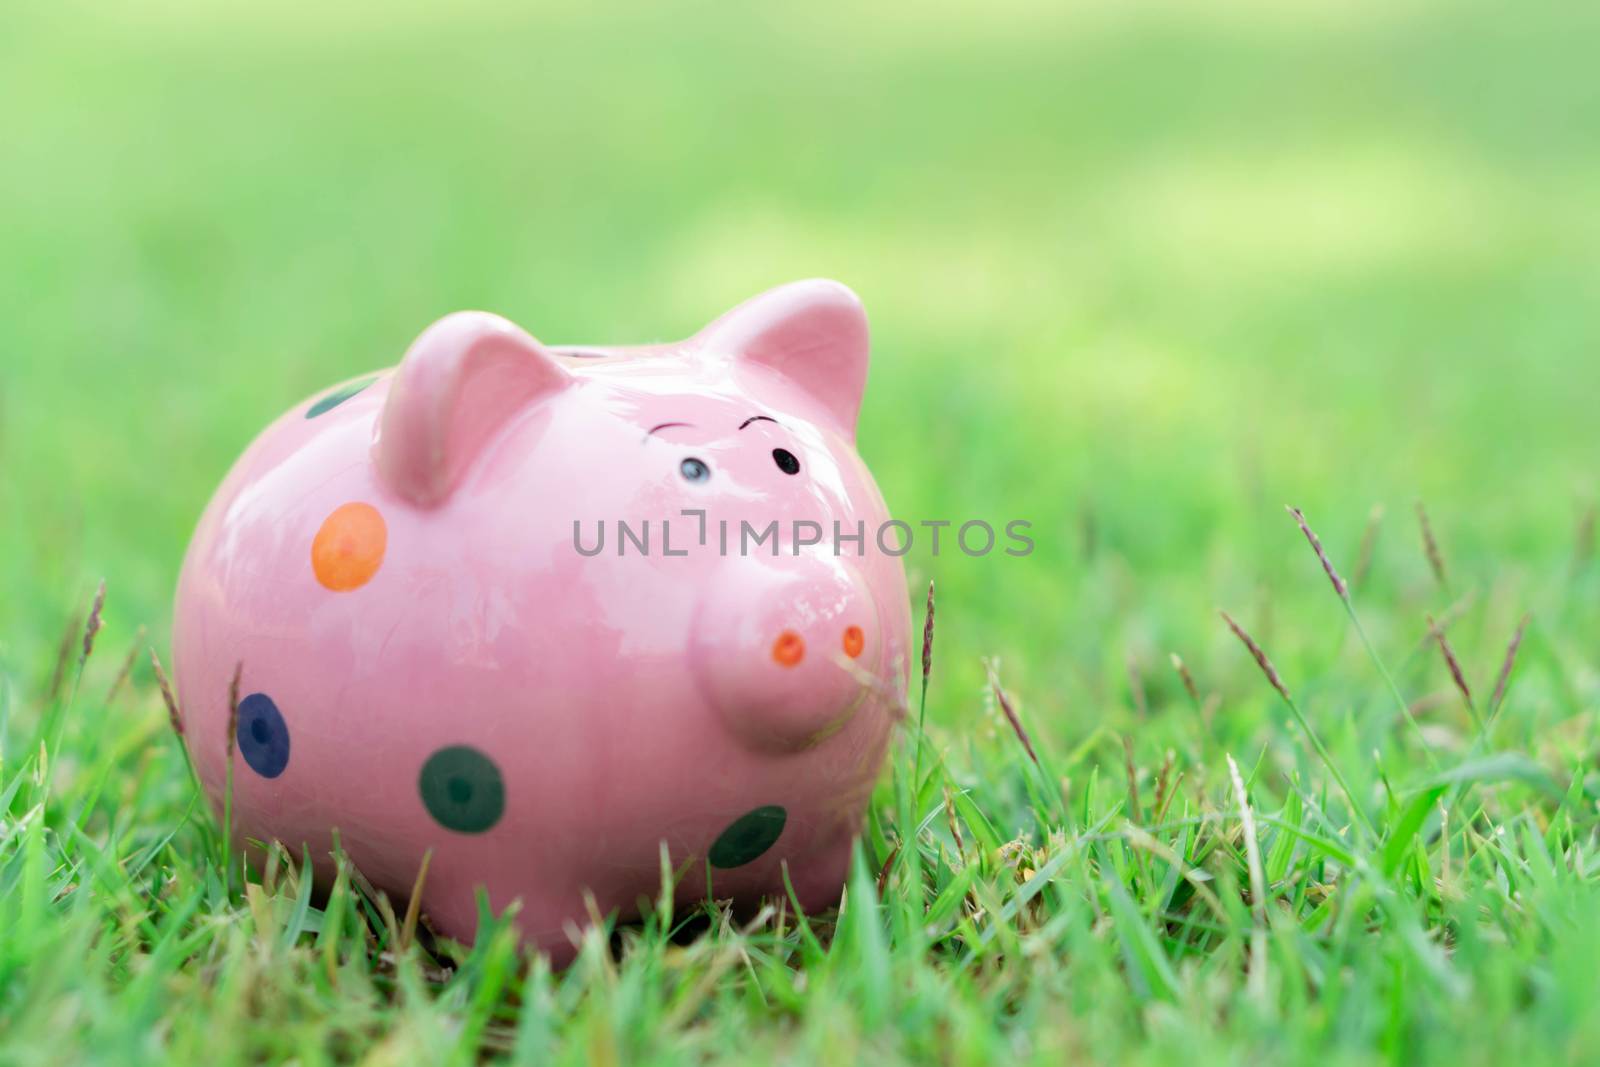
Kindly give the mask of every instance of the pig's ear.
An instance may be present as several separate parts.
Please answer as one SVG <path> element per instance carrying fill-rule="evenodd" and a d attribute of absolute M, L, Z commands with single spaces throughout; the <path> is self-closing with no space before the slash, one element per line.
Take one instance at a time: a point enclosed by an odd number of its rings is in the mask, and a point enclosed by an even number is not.
<path fill-rule="evenodd" d="M 459 312 L 441 319 L 423 332 L 407 351 L 395 375 L 386 400 L 373 450 L 378 475 L 390 489 L 418 506 L 431 507 L 446 500 L 472 462 L 504 425 L 529 405 L 572 384 L 572 376 L 539 342 L 509 321 L 486 312 Z"/>
<path fill-rule="evenodd" d="M 822 404 L 846 435 L 853 440 L 866 380 L 869 352 L 867 319 L 860 300 L 848 287 L 833 281 L 817 279 L 792 283 L 769 291 L 740 304 L 702 330 L 695 340 L 703 352 L 730 357 L 736 362 L 763 365 L 777 371 Z"/>

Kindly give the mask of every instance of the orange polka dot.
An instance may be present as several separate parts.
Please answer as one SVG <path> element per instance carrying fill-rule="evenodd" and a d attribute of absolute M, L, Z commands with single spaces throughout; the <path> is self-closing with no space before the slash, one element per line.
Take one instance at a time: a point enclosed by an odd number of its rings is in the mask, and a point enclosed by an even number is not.
<path fill-rule="evenodd" d="M 335 509 L 323 523 L 314 539 L 311 550 L 312 567 L 317 580 L 328 589 L 335 591 L 349 591 L 360 587 L 370 580 L 382 564 L 387 544 L 386 524 L 380 512 L 370 504 L 352 501 Z"/>
<path fill-rule="evenodd" d="M 843 650 L 851 658 L 859 657 L 864 647 L 864 633 L 859 626 L 851 625 L 844 631 L 843 640 Z"/>
<path fill-rule="evenodd" d="M 791 630 L 785 630 L 777 639 L 773 645 L 772 654 L 773 659 L 781 665 L 788 667 L 796 666 L 804 657 L 804 641 L 798 634 Z"/>

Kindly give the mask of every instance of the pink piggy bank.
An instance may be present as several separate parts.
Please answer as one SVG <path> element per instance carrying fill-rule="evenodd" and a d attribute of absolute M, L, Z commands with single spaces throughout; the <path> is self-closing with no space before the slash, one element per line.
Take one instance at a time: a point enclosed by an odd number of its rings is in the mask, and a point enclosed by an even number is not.
<path fill-rule="evenodd" d="M 585 893 L 625 918 L 659 892 L 663 844 L 681 878 L 680 900 L 734 899 L 784 894 L 784 867 L 804 908 L 835 902 L 908 676 L 909 605 L 895 538 L 880 539 L 887 509 L 853 442 L 868 365 L 868 327 L 858 299 L 840 284 L 808 280 L 745 302 L 684 343 L 627 348 L 548 348 L 504 319 L 478 311 L 452 314 L 423 332 L 395 369 L 347 384 L 280 417 L 244 452 L 204 512 L 188 550 L 175 600 L 174 655 L 187 747 L 217 809 L 233 760 L 235 835 L 308 849 L 325 878 L 334 836 L 373 884 L 404 898 L 431 850 L 422 906 L 437 930 L 463 940 L 475 935 L 479 886 L 497 911 L 520 898 L 523 935 L 564 962 L 573 951 L 567 928 L 586 919 Z"/>

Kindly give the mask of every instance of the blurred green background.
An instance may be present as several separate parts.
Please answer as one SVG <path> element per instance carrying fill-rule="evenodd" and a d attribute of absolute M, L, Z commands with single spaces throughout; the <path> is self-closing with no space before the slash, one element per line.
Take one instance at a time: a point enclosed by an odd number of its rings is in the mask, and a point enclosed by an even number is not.
<path fill-rule="evenodd" d="M 0 656 L 25 691 L 43 685 L 62 626 L 103 574 L 110 582 L 109 633 L 124 644 L 141 622 L 164 648 L 170 595 L 189 530 L 229 463 L 271 417 L 332 382 L 393 361 L 427 322 L 461 306 L 498 310 L 549 342 L 624 342 L 681 337 L 751 293 L 800 276 L 831 275 L 858 289 L 874 318 L 875 355 L 860 442 L 893 509 L 904 519 L 1031 519 L 1038 548 L 1028 559 L 911 556 L 913 581 L 940 580 L 941 716 L 976 692 L 979 656 L 996 655 L 1037 716 L 1077 725 L 1127 701 L 1127 661 L 1152 672 L 1177 648 L 1201 668 L 1231 649 L 1212 612 L 1220 604 L 1251 616 L 1264 638 L 1326 646 L 1338 601 L 1308 597 L 1293 633 L 1274 633 L 1274 590 L 1320 582 L 1281 506 L 1300 503 L 1348 567 L 1373 504 L 1387 505 L 1372 581 L 1418 604 L 1431 587 L 1410 509 L 1426 500 L 1452 569 L 1517 611 L 1559 587 L 1594 486 L 1600 371 L 1600 84 L 1592 60 L 1600 17 L 1576 6 L 997 3 L 874 5 L 265 5 L 230 11 L 195 3 L 10 8 L 0 48 Z"/>

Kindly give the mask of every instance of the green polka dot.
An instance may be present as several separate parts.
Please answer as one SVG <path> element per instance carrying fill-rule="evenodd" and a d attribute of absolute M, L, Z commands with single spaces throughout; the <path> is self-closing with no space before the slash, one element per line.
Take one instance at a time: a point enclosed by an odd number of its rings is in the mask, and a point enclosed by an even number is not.
<path fill-rule="evenodd" d="M 469 746 L 450 746 L 435 752 L 424 764 L 419 777 L 419 792 L 430 815 L 445 828 L 463 833 L 482 833 L 498 823 L 504 809 L 504 787 L 501 775 L 494 763 L 483 753 Z"/>
<path fill-rule="evenodd" d="M 725 869 L 748 864 L 767 852 L 778 839 L 784 829 L 787 818 L 785 808 L 775 805 L 768 805 L 754 809 L 742 816 L 725 829 L 711 848 L 708 858 L 713 867 Z"/>
<path fill-rule="evenodd" d="M 369 377 L 345 384 L 317 401 L 307 410 L 305 417 L 309 419 L 319 416 L 333 409 L 363 391 L 377 380 L 377 375 Z"/>

